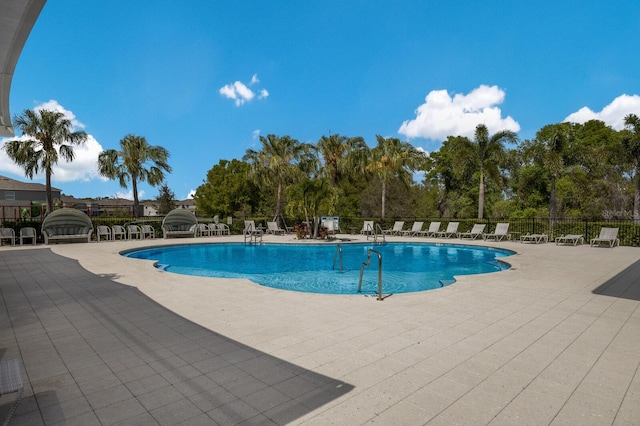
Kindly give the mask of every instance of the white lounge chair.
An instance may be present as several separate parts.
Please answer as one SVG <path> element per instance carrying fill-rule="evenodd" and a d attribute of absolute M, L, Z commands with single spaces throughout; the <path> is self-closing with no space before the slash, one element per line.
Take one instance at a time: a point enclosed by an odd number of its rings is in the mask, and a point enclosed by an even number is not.
<path fill-rule="evenodd" d="M 245 220 L 244 223 L 244 227 L 243 234 L 248 235 L 262 235 L 263 231 L 262 230 L 257 228 L 254 221 L 252 220 Z"/>
<path fill-rule="evenodd" d="M 486 240 L 494 239 L 496 241 L 500 241 L 507 237 L 508 237 L 508 233 L 509 223 L 497 223 L 493 233 L 483 234 L 483 238 L 486 242 Z"/>
<path fill-rule="evenodd" d="M 520 237 L 521 243 L 529 242 L 530 243 L 538 244 L 542 242 L 548 242 L 548 238 L 547 234 L 532 234 L 526 233 L 528 234 L 523 235 Z"/>
<path fill-rule="evenodd" d="M 276 221 L 269 221 L 271 222 L 267 222 L 267 229 L 266 233 L 268 234 L 279 235 L 283 235 L 285 234 L 285 230 L 280 228 L 279 227 Z"/>
<path fill-rule="evenodd" d="M 441 231 L 440 230 L 441 222 L 431 222 L 428 229 L 425 231 L 421 231 L 419 234 L 423 236 L 430 237 L 436 237 L 437 233 Z"/>
<path fill-rule="evenodd" d="M 450 238 L 454 236 L 458 233 L 459 222 L 449 222 L 445 231 L 438 232 L 437 231 L 435 236 L 437 237 Z"/>
<path fill-rule="evenodd" d="M 599 236 L 596 238 L 591 239 L 590 244 L 592 247 L 597 244 L 599 246 L 606 243 L 611 248 L 612 248 L 619 244 L 619 240 L 617 236 L 618 234 L 619 228 L 602 227 Z"/>
<path fill-rule="evenodd" d="M 404 225 L 404 221 L 396 221 L 394 224 L 393 228 L 389 229 L 383 230 L 383 234 L 390 235 L 400 235 L 402 231 L 402 229 Z"/>
<path fill-rule="evenodd" d="M 112 231 L 110 227 L 106 225 L 98 225 L 96 228 L 96 237 L 98 242 L 102 240 L 108 240 L 112 239 Z"/>
<path fill-rule="evenodd" d="M 360 232 L 361 235 L 373 235 L 374 233 L 374 221 L 364 221 L 363 226 Z"/>
<path fill-rule="evenodd" d="M 32 244 L 32 245 L 36 245 L 37 239 L 37 232 L 35 228 L 31 227 L 24 227 L 20 229 L 19 233 L 20 245 L 23 245 L 24 241 L 24 239 L 30 239 Z"/>
<path fill-rule="evenodd" d="M 424 223 L 425 222 L 418 221 L 414 222 L 411 229 L 409 230 L 404 230 L 400 233 L 404 236 L 416 236 L 422 232 L 422 228 Z"/>
<path fill-rule="evenodd" d="M 474 224 L 470 232 L 462 232 L 458 234 L 460 239 L 466 239 L 464 238 L 472 239 L 474 240 L 483 235 L 484 230 L 486 226 L 486 224 Z"/>
<path fill-rule="evenodd" d="M 584 239 L 583 235 L 573 234 L 566 234 L 568 235 L 563 235 L 555 239 L 556 245 L 570 245 L 568 244 L 575 246 L 578 244 L 580 244 L 584 243 Z"/>

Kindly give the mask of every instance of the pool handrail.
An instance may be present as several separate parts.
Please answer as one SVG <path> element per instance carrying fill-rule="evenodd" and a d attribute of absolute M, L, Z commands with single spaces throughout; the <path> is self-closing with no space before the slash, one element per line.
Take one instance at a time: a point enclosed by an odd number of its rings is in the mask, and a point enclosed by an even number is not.
<path fill-rule="evenodd" d="M 367 249 L 367 262 L 363 262 L 361 266 L 360 272 L 360 276 L 358 288 L 358 292 L 361 292 L 362 283 L 364 268 L 370 266 L 371 254 L 372 252 L 378 256 L 378 296 L 377 301 L 383 301 L 384 299 L 382 295 L 382 257 L 381 253 L 373 249 Z"/>

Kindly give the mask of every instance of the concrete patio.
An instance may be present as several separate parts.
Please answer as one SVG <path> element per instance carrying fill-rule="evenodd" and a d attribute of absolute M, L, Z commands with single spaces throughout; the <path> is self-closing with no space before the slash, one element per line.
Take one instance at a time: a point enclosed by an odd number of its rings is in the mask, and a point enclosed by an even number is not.
<path fill-rule="evenodd" d="M 181 276 L 156 270 L 150 262 L 120 257 L 119 252 L 128 248 L 173 243 L 241 241 L 238 236 L 178 240 L 131 241 L 28 247 L 0 247 L 0 349 L 1 359 L 21 359 L 26 390 L 12 425 L 204 424 L 405 425 L 640 425 L 640 249 L 631 247 L 601 248 L 524 244 L 513 242 L 486 243 L 519 251 L 507 260 L 514 267 L 499 273 L 462 277 L 452 286 L 420 293 L 397 294 L 377 302 L 374 297 L 322 295 L 274 290 L 245 281 Z M 0 419 L 5 416 L 14 395 L 0 397 Z M 265 241 L 289 241 L 291 236 L 268 236 Z M 436 241 L 428 238 L 414 238 L 410 241 Z"/>

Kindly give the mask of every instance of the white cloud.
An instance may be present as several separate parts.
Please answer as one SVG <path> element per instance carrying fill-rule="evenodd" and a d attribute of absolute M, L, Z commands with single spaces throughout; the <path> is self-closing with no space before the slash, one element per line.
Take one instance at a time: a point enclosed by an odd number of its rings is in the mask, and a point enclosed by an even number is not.
<path fill-rule="evenodd" d="M 61 158 L 53 169 L 52 182 L 89 181 L 93 179 L 105 179 L 99 176 L 97 172 L 97 163 L 98 155 L 104 150 L 100 144 L 92 135 L 88 135 L 86 142 L 82 145 L 73 147 L 75 157 L 72 162 L 67 162 Z M 43 109 L 62 112 L 66 118 L 70 120 L 75 130 L 81 130 L 86 126 L 77 120 L 74 113 L 66 109 L 55 100 L 51 100 L 35 107 L 34 110 L 39 111 Z M 4 150 L 0 148 L 0 171 L 7 172 L 17 175 L 24 176 L 24 170 L 13 162 L 6 154 Z M 23 135 L 18 137 L 0 139 L 0 146 L 4 146 L 4 142 L 11 140 L 27 140 L 31 138 Z M 44 179 L 44 172 L 34 175 L 34 180 Z"/>
<path fill-rule="evenodd" d="M 37 111 L 46 110 L 59 112 L 63 114 L 65 118 L 69 120 L 75 130 L 81 130 L 85 128 L 85 125 L 77 120 L 75 115 L 73 112 L 66 109 L 55 100 L 50 100 L 35 107 L 34 110 Z"/>
<path fill-rule="evenodd" d="M 496 86 L 481 85 L 467 94 L 455 94 L 452 98 L 446 90 L 433 90 L 425 97 L 425 102 L 415 110 L 416 118 L 404 121 L 397 132 L 409 138 L 421 138 L 437 140 L 443 140 L 450 136 L 474 136 L 477 124 L 485 124 L 491 133 L 504 130 L 519 131 L 521 126 L 511 117 L 502 118 L 502 113 L 500 108 L 496 106 L 502 103 L 505 97 L 505 92 Z"/>
<path fill-rule="evenodd" d="M 231 84 L 228 84 L 219 89 L 219 93 L 226 98 L 234 100 L 235 106 L 240 106 L 252 100 L 256 95 L 254 91 L 252 90 L 245 84 L 240 81 L 237 81 Z M 258 99 L 264 99 L 269 96 L 269 92 L 265 89 L 260 89 L 259 92 Z M 254 74 L 251 79 L 249 86 L 253 85 L 260 82 L 256 73 Z"/>
<path fill-rule="evenodd" d="M 187 199 L 193 199 L 195 195 L 196 191 L 197 190 L 191 189 L 188 194 L 186 198 Z"/>
<path fill-rule="evenodd" d="M 260 135 L 260 129 L 257 129 L 252 132 L 252 139 L 254 140 L 258 140 Z"/>
<path fill-rule="evenodd" d="M 113 198 L 118 198 L 122 199 L 133 200 L 134 199 L 132 190 L 127 191 L 129 192 L 116 192 L 113 196 Z M 145 192 L 146 191 L 141 190 L 139 191 L 138 192 L 138 199 L 140 200 L 144 198 Z"/>
<path fill-rule="evenodd" d="M 611 103 L 607 105 L 599 112 L 595 112 L 586 106 L 581 108 L 576 112 L 572 113 L 563 120 L 565 122 L 584 123 L 593 119 L 602 121 L 616 130 L 620 130 L 624 128 L 624 120 L 625 116 L 631 113 L 640 114 L 640 95 L 629 95 L 623 94 L 614 99 Z"/>

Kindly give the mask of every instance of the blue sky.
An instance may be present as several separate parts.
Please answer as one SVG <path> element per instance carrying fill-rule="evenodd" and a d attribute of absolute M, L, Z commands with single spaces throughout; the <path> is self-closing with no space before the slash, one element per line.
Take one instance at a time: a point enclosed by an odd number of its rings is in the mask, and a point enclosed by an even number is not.
<path fill-rule="evenodd" d="M 131 196 L 130 190 L 97 176 L 96 159 L 101 150 L 118 148 L 120 139 L 130 133 L 146 137 L 150 144 L 168 148 L 173 169 L 166 182 L 181 200 L 204 181 L 206 174 L 220 159 L 241 159 L 247 149 L 259 147 L 258 135 L 276 134 L 314 143 L 323 135 L 363 136 L 370 146 L 376 145 L 375 136 L 397 137 L 429 152 L 437 150 L 447 135 L 471 135 L 477 124 L 486 123 L 491 133 L 505 129 L 517 131 L 521 139 L 532 138 L 542 126 L 567 120 L 579 122 L 597 117 L 618 130 L 626 113 L 640 114 L 640 57 L 637 53 L 640 3 L 618 0 L 607 2 L 561 1 L 386 1 L 364 0 L 322 1 L 285 0 L 280 2 L 203 0 L 175 1 L 81 1 L 60 0 L 47 2 L 31 33 L 17 65 L 11 88 L 10 107 L 13 115 L 35 108 L 60 109 L 91 137 L 71 164 L 61 161 L 54 172 L 53 185 L 76 197 Z M 0 152 L 0 174 L 25 181 L 24 173 Z M 142 183 L 140 198 L 155 198 L 159 190 Z M 33 180 L 44 183 L 44 175 Z"/>

